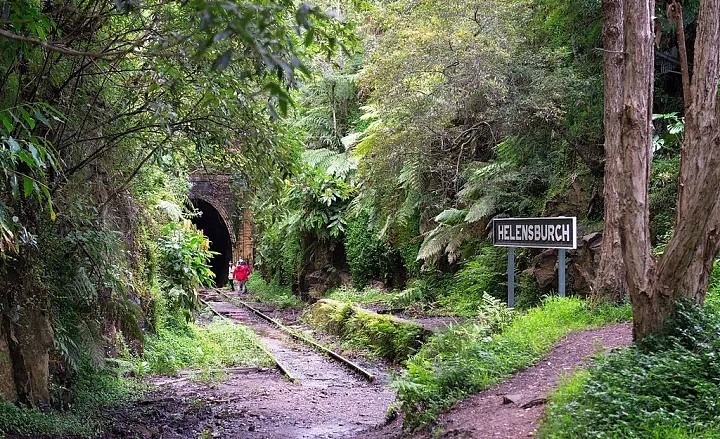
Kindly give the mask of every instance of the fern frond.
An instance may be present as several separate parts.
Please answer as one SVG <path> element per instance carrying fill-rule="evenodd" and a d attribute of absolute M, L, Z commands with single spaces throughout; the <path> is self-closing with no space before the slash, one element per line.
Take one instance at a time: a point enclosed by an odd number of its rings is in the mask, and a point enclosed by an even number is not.
<path fill-rule="evenodd" d="M 493 196 L 485 196 L 470 206 L 465 217 L 465 222 L 471 223 L 488 218 L 494 215 L 496 211 L 496 198 Z"/>
<path fill-rule="evenodd" d="M 435 222 L 447 225 L 455 225 L 461 222 L 465 219 L 467 212 L 466 210 L 461 210 L 453 208 L 445 210 L 436 216 L 434 219 Z"/>
<path fill-rule="evenodd" d="M 428 233 L 421 245 L 416 259 L 419 261 L 424 261 L 427 263 L 432 263 L 438 259 L 442 255 L 450 239 L 449 228 L 451 227 L 440 225 Z"/>
<path fill-rule="evenodd" d="M 312 167 L 323 169 L 325 169 L 330 161 L 337 153 L 333 151 L 323 148 L 315 149 L 305 150 L 302 155 L 302 158 L 305 163 Z"/>
<path fill-rule="evenodd" d="M 358 159 L 346 153 L 340 153 L 323 148 L 317 149 L 307 150 L 303 152 L 303 160 L 310 166 L 322 170 L 329 175 L 344 179 L 352 172 L 356 170 L 358 165 Z"/>

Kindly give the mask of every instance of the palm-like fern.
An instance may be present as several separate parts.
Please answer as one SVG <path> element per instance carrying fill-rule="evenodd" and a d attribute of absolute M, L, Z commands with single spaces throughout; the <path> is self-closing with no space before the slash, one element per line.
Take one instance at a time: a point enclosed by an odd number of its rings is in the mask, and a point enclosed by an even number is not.
<path fill-rule="evenodd" d="M 343 179 L 348 178 L 358 168 L 358 159 L 346 153 L 340 153 L 323 148 L 319 149 L 307 150 L 303 152 L 303 161 L 308 165 L 314 168 L 319 169 L 331 176 Z"/>
<path fill-rule="evenodd" d="M 428 265 L 437 262 L 443 255 L 447 256 L 448 262 L 453 263 L 459 258 L 462 247 L 466 242 L 486 235 L 485 226 L 493 216 L 506 209 L 512 204 L 507 201 L 513 194 L 513 187 L 517 186 L 521 174 L 514 169 L 514 164 L 510 161 L 499 161 L 490 163 L 476 163 L 469 167 L 465 173 L 467 179 L 462 189 L 458 194 L 458 205 L 467 206 L 462 209 L 453 208 L 447 209 L 435 217 L 436 227 L 426 235 L 418 254 L 418 260 L 422 260 Z"/>

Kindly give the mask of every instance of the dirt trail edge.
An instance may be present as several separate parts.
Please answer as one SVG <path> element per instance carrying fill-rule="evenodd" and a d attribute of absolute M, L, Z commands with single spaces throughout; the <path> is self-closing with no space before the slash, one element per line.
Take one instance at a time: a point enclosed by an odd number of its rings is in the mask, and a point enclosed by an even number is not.
<path fill-rule="evenodd" d="M 439 417 L 438 422 L 442 438 L 491 438 L 514 439 L 533 436 L 545 411 L 545 399 L 550 391 L 555 388 L 560 377 L 587 362 L 587 358 L 600 351 L 630 344 L 632 340 L 632 329 L 630 323 L 624 323 L 570 334 L 564 339 L 544 358 L 537 364 L 518 373 L 508 380 L 459 402 L 448 412 Z M 424 439 L 438 436 L 424 432 L 413 438 Z"/>
<path fill-rule="evenodd" d="M 545 411 L 545 400 L 549 392 L 555 388 L 561 376 L 577 368 L 587 364 L 589 358 L 596 353 L 617 347 L 629 345 L 632 341 L 632 327 L 630 323 L 623 323 L 570 334 L 558 343 L 548 355 L 535 365 L 517 373 L 507 380 L 467 398 L 459 402 L 447 412 L 440 415 L 437 420 L 437 428 L 432 431 L 424 430 L 408 437 L 414 439 L 435 439 L 442 438 L 465 439 L 518 439 L 534 436 Z M 366 439 L 395 439 L 403 437 L 400 422 L 395 422 L 369 433 L 356 437 Z"/>
<path fill-rule="evenodd" d="M 315 438 L 339 439 L 357 435 L 362 437 L 363 432 L 384 424 L 387 408 L 395 399 L 395 393 L 386 386 L 387 376 L 381 369 L 372 371 L 378 378 L 377 383 L 370 383 L 341 365 L 295 341 L 272 325 L 260 319 L 248 310 L 225 302 L 207 300 L 213 309 L 237 322 L 250 327 L 259 335 L 265 347 L 300 381 L 293 384 L 275 369 L 236 368 L 228 370 L 228 378 L 220 382 L 210 383 L 197 382 L 190 379 L 160 377 L 152 379 L 156 390 L 144 400 L 111 414 L 112 431 L 105 438 L 133 437 L 173 439 L 220 438 L 276 439 Z"/>

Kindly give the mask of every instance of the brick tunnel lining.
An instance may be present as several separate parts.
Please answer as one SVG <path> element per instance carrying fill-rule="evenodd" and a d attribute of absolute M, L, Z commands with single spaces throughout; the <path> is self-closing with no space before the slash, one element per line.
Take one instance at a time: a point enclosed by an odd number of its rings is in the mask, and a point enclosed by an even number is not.
<path fill-rule="evenodd" d="M 202 214 L 191 219 L 194 225 L 205 234 L 210 241 L 210 250 L 219 253 L 212 257 L 210 263 L 212 270 L 215 275 L 215 281 L 217 286 L 224 286 L 228 281 L 228 264 L 232 259 L 232 244 L 228 228 L 218 210 L 209 203 L 201 199 L 190 199 L 194 208 Z"/>

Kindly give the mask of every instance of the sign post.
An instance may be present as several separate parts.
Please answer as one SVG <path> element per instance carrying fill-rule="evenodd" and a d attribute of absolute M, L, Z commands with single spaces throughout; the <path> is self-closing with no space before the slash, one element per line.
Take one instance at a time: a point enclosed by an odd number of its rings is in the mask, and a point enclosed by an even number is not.
<path fill-rule="evenodd" d="M 575 217 L 547 217 L 545 218 L 501 218 L 493 219 L 493 245 L 508 248 L 508 306 L 513 308 L 515 303 L 514 290 L 514 247 L 545 248 L 558 248 L 558 274 L 559 278 L 558 287 L 560 297 L 565 297 L 565 280 L 566 272 L 565 267 L 566 249 L 577 249 L 577 230 Z"/>
<path fill-rule="evenodd" d="M 514 247 L 508 247 L 508 266 L 507 270 L 508 278 L 508 307 L 512 308 L 515 304 L 514 285 L 514 271 L 515 267 L 514 254 Z"/>

